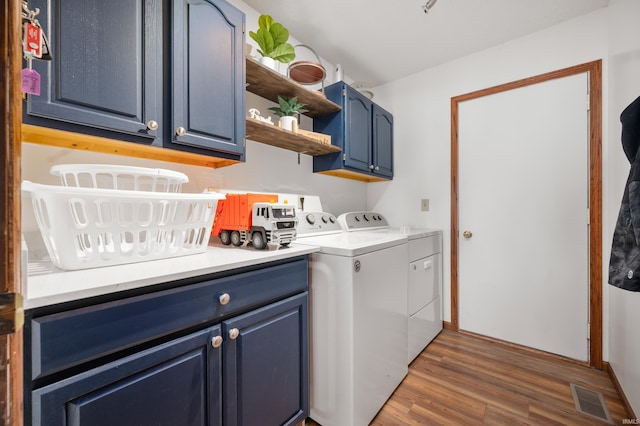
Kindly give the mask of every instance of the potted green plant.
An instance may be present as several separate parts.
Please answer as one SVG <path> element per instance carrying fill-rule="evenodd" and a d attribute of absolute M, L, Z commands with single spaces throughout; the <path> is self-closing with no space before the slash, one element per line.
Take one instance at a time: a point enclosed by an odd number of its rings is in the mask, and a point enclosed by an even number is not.
<path fill-rule="evenodd" d="M 261 15 L 258 20 L 259 28 L 257 32 L 250 31 L 249 34 L 252 39 L 257 42 L 259 49 L 256 50 L 262 55 L 261 63 L 275 70 L 275 61 L 286 63 L 291 62 L 295 57 L 295 51 L 293 46 L 287 42 L 289 36 L 289 32 L 282 24 L 275 22 L 271 16 L 267 15 Z"/>
<path fill-rule="evenodd" d="M 296 114 L 304 113 L 309 111 L 303 108 L 307 105 L 297 102 L 298 98 L 294 97 L 287 100 L 278 95 L 278 107 L 270 107 L 269 110 L 273 111 L 276 115 L 280 117 L 280 124 L 283 129 L 292 131 L 294 121 L 296 121 Z"/>

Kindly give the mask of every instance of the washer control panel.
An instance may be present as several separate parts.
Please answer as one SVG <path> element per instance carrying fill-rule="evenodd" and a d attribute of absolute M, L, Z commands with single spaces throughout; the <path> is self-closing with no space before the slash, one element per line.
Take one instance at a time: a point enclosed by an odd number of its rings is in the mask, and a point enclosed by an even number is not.
<path fill-rule="evenodd" d="M 338 223 L 337 219 L 333 214 L 324 212 L 306 212 L 300 211 L 296 213 L 298 218 L 297 232 L 298 236 L 311 235 L 316 235 L 322 233 L 337 232 L 342 230 Z"/>
<path fill-rule="evenodd" d="M 350 212 L 342 214 L 338 217 L 338 222 L 343 230 L 348 231 L 364 230 L 369 229 L 388 228 L 389 224 L 382 214 L 374 212 L 361 211 L 359 212 Z"/>

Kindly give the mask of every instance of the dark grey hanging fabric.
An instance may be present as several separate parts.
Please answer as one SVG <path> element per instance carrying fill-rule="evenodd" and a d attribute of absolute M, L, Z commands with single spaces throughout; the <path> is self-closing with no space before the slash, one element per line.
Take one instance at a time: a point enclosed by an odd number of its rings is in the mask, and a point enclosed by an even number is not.
<path fill-rule="evenodd" d="M 625 187 L 618 218 L 614 232 L 609 269 L 609 283 L 614 286 L 631 291 L 640 291 L 640 146 L 640 96 L 622 111 L 620 119 L 622 124 L 622 146 L 625 154 L 631 165 L 630 171 Z"/>

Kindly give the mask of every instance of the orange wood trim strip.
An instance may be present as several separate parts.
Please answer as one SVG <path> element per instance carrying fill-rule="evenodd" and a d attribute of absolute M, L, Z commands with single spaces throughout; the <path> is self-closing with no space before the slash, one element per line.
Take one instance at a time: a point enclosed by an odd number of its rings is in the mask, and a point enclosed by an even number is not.
<path fill-rule="evenodd" d="M 20 82 L 21 78 L 20 73 L 22 62 L 21 31 L 21 1 L 11 0 L 0 5 L 0 21 L 2 25 L 0 40 L 0 67 L 5 71 L 5 78 L 0 81 L 0 94 L 6 102 L 0 102 L 0 114 L 2 122 L 0 157 L 2 162 L 3 184 L 0 190 L 3 206 L 0 220 L 6 235 L 0 243 L 0 249 L 2 280 L 0 291 L 21 293 L 21 264 L 20 260 L 21 218 L 20 194 L 21 168 L 21 134 L 22 98 Z M 3 424 L 21 426 L 23 422 L 22 402 L 23 388 L 23 371 L 22 332 L 18 331 L 12 335 L 1 337 L 3 345 L 2 368 L 8 362 L 6 369 L 0 369 L 0 384 L 3 388 L 2 412 L 0 414 Z"/>
<path fill-rule="evenodd" d="M 339 169 L 335 170 L 331 170 L 319 172 L 315 172 L 317 173 L 336 177 L 349 179 L 364 182 L 384 182 L 389 180 L 375 176 L 371 175 L 367 175 L 363 173 L 354 172 L 349 170 Z"/>
<path fill-rule="evenodd" d="M 618 395 L 625 408 L 627 415 L 629 419 L 637 419 L 637 417 L 619 382 L 611 364 L 605 361 L 603 364 L 603 368 L 608 374 L 613 384 L 616 389 Z"/>
<path fill-rule="evenodd" d="M 451 322 L 452 330 L 459 331 L 458 298 L 458 236 L 459 232 L 458 217 L 458 119 L 458 100 L 452 97 L 451 102 L 451 213 L 451 233 L 450 237 L 451 251 L 450 259 L 451 275 L 451 289 L 450 293 L 451 301 Z"/>
<path fill-rule="evenodd" d="M 590 170 L 589 183 L 590 225 L 589 229 L 590 289 L 590 361 L 592 366 L 599 369 L 603 369 L 603 345 L 602 338 L 603 334 L 602 305 L 602 288 L 603 284 L 602 269 L 602 139 L 602 60 L 588 63 L 590 90 L 590 137 L 589 160 Z"/>
<path fill-rule="evenodd" d="M 590 367 L 590 363 L 577 360 L 560 355 L 552 353 L 511 342 L 487 336 L 482 335 L 467 331 L 461 330 L 459 333 L 477 338 L 489 342 L 496 343 L 521 351 L 537 355 L 550 360 L 557 360 L 585 367 Z"/>
<path fill-rule="evenodd" d="M 480 90 L 451 98 L 451 321 L 453 330 L 459 330 L 458 293 L 458 139 L 458 103 L 555 79 L 582 73 L 588 73 L 590 89 L 590 140 L 589 144 L 590 166 L 589 186 L 590 208 L 590 246 L 589 250 L 590 274 L 590 304 L 589 308 L 591 328 L 590 333 L 590 365 L 599 369 L 603 369 L 602 351 L 602 185 L 602 60 L 590 62 Z"/>
<path fill-rule="evenodd" d="M 26 124 L 22 124 L 22 141 L 30 143 L 95 152 L 133 157 L 214 168 L 222 167 L 238 163 L 238 161 L 174 150 L 94 136 Z"/>

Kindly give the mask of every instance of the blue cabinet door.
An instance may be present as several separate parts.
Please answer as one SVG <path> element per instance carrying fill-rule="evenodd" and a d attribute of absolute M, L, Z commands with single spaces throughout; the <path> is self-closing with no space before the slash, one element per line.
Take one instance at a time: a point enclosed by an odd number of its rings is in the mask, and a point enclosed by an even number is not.
<path fill-rule="evenodd" d="M 26 123 L 78 131 L 77 125 L 95 129 L 108 130 L 135 137 L 137 141 L 161 146 L 162 124 L 162 2 L 155 0 L 29 0 L 30 9 L 40 8 L 39 20 L 49 40 L 53 61 L 33 60 L 33 67 L 41 76 L 41 96 L 28 95 L 24 117 Z M 159 127 L 149 126 L 152 121 Z"/>
<path fill-rule="evenodd" d="M 345 139 L 347 142 L 344 147 L 345 159 L 345 166 L 369 173 L 373 164 L 372 153 L 372 102 L 367 98 L 349 86 L 346 86 L 345 105 L 344 115 L 345 117 Z"/>
<path fill-rule="evenodd" d="M 222 425 L 221 360 L 222 348 L 213 348 L 212 339 L 220 334 L 220 326 L 214 326 L 151 348 L 60 381 L 32 392 L 32 424 L 47 426 L 93 426 L 162 425 L 171 426 Z"/>
<path fill-rule="evenodd" d="M 372 173 L 391 178 L 393 177 L 393 116 L 388 112 L 374 103 L 373 108 L 373 162 L 374 168 Z"/>
<path fill-rule="evenodd" d="M 244 159 L 245 117 L 245 55 L 244 14 L 224 0 L 203 0 L 198 2 L 186 0 L 173 0 L 173 33 L 171 58 L 172 80 L 172 91 L 171 138 L 165 145 L 173 148 L 190 147 L 227 153 L 230 157 Z"/>
<path fill-rule="evenodd" d="M 225 339 L 223 360 L 224 364 L 223 380 L 224 384 L 224 425 L 229 426 L 252 425 L 293 425 L 301 422 L 307 417 L 309 410 L 308 376 L 309 372 L 308 321 L 308 292 L 303 293 L 234 318 L 223 323 L 223 335 Z M 235 335 L 237 330 L 237 338 L 229 337 Z"/>

